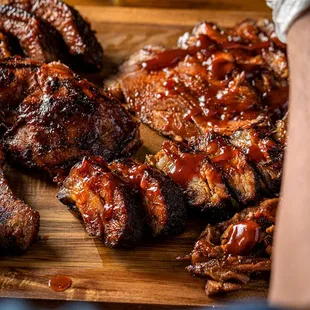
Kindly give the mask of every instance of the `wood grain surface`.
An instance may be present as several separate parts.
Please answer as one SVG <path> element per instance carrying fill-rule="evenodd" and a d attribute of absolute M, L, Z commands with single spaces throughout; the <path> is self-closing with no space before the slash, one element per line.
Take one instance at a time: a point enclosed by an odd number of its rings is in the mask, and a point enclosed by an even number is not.
<path fill-rule="evenodd" d="M 171 8 L 175 9 L 179 8 L 186 9 L 205 9 L 228 10 L 253 10 L 257 11 L 266 12 L 270 11 L 266 4 L 266 0 L 257 0 L 253 1 L 245 0 L 155 0 L 157 1 L 151 0 L 69 0 L 65 1 L 73 5 L 90 5 L 117 6 L 140 7 L 167 8 Z"/>
<path fill-rule="evenodd" d="M 46 176 L 31 172 L 20 171 L 8 166 L 6 172 L 9 182 L 17 196 L 39 211 L 41 216 L 40 240 L 31 247 L 27 253 L 21 256 L 0 257 L 0 297 L 19 297 L 43 299 L 77 300 L 145 304 L 213 306 L 239 299 L 266 298 L 268 282 L 264 279 L 256 279 L 239 292 L 216 299 L 207 298 L 203 289 L 204 281 L 191 275 L 184 270 L 185 264 L 175 260 L 176 255 L 189 253 L 195 240 L 205 225 L 204 221 L 190 220 L 184 233 L 176 238 L 145 240 L 144 244 L 133 250 L 113 250 L 105 248 L 99 241 L 87 235 L 82 224 L 56 199 L 57 188 Z M 131 53 L 144 45 L 152 43 L 173 46 L 178 36 L 202 19 L 208 19 L 229 26 L 246 17 L 266 17 L 266 14 L 243 12 L 177 11 L 118 8 L 109 8 L 85 6 L 79 8 L 82 14 L 92 21 L 93 26 L 105 50 L 105 68 L 101 74 L 88 77 L 101 84 L 102 79 L 112 73 L 118 64 Z M 142 125 L 141 133 L 145 143 L 138 153 L 139 157 L 158 150 L 164 138 Z M 57 274 L 70 276 L 73 281 L 72 287 L 64 292 L 57 293 L 48 288 L 48 280 Z"/>

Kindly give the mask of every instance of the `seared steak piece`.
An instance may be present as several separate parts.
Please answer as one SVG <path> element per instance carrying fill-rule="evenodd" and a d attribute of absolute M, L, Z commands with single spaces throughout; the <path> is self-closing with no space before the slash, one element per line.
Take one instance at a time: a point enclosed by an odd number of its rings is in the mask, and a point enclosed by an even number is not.
<path fill-rule="evenodd" d="M 102 68 L 102 64 L 103 50 L 88 22 L 84 20 L 77 10 L 63 2 L 58 0 L 9 0 L 9 4 L 12 6 L 21 8 L 33 14 L 39 18 L 45 21 L 57 30 L 62 37 L 67 46 L 69 52 L 73 57 L 72 64 L 76 66 L 77 68 L 89 71 L 100 71 Z"/>
<path fill-rule="evenodd" d="M 230 142 L 248 156 L 249 160 L 254 164 L 267 189 L 273 193 L 278 194 L 280 190 L 283 162 L 283 157 L 284 153 L 282 148 L 276 143 L 265 133 L 259 131 L 259 130 L 253 128 L 251 129 L 240 129 L 230 136 Z"/>
<path fill-rule="evenodd" d="M 266 272 L 270 271 L 271 265 L 271 256 L 275 218 L 278 203 L 279 199 L 271 199 L 264 201 L 258 206 L 245 209 L 227 221 L 214 225 L 208 225 L 197 241 L 191 254 L 184 257 L 179 257 L 180 260 L 190 260 L 192 264 L 187 267 L 187 270 L 195 275 L 207 278 L 206 291 L 208 295 L 240 289 L 241 285 L 235 283 L 246 284 L 250 279 L 250 275 L 256 272 Z"/>
<path fill-rule="evenodd" d="M 52 29 L 49 25 L 35 17 L 35 16 L 21 9 L 6 5 L 0 5 L 0 30 L 5 32 L 17 38 L 20 46 L 25 56 L 37 61 L 48 62 L 59 60 L 65 60 L 65 45 L 58 33 Z"/>
<path fill-rule="evenodd" d="M 147 162 L 169 176 L 175 183 L 179 184 L 187 198 L 189 205 L 207 213 L 207 215 L 216 215 L 217 219 L 221 216 L 227 217 L 232 214 L 233 210 L 232 198 L 220 172 L 216 168 L 209 160 L 207 155 L 203 153 L 191 153 L 187 148 L 170 141 L 163 142 L 162 148 L 157 154 L 147 156 Z"/>
<path fill-rule="evenodd" d="M 184 229 L 186 214 L 186 205 L 181 189 L 171 179 L 159 171 L 145 164 L 140 163 L 135 160 L 129 158 L 127 159 L 115 161 L 109 164 L 109 168 L 123 179 L 127 183 L 136 188 L 140 195 L 146 216 L 145 222 L 149 227 L 153 236 L 164 235 L 175 235 L 181 233 Z"/>
<path fill-rule="evenodd" d="M 116 99 L 111 98 L 98 88 L 88 81 L 77 76 L 67 67 L 60 63 L 43 64 L 40 68 L 30 60 L 15 59 L 15 61 L 9 60 L 0 61 L 0 70 L 8 70 L 7 74 L 1 77 L 1 82 L 0 86 L 4 95 L 0 96 L 0 105 L 7 104 L 1 98 L 10 100 L 6 95 L 11 90 L 11 84 L 16 85 L 18 91 L 16 97 L 12 96 L 16 103 L 20 97 L 20 105 L 16 107 L 16 120 L 4 135 L 4 145 L 10 159 L 27 168 L 38 168 L 46 171 L 53 176 L 66 174 L 73 165 L 85 156 L 98 155 L 109 161 L 119 157 L 131 155 L 140 145 L 138 124 L 131 117 Z M 27 88 L 31 84 L 31 90 Z"/>
<path fill-rule="evenodd" d="M 257 23 L 251 20 L 247 20 L 230 29 L 223 29 L 213 24 L 204 22 L 196 26 L 191 34 L 187 33 L 179 39 L 178 46 L 173 49 L 166 49 L 156 46 L 148 46 L 132 55 L 120 68 L 118 75 L 106 83 L 106 88 L 112 93 L 122 99 L 129 110 L 134 113 L 143 122 L 160 133 L 177 141 L 188 141 L 192 137 L 211 131 L 228 135 L 241 128 L 248 128 L 258 124 L 271 125 L 271 120 L 278 119 L 286 112 L 288 95 L 288 80 L 287 61 L 285 48 L 276 40 L 272 31 L 266 22 Z"/>
<path fill-rule="evenodd" d="M 4 254 L 8 252 L 18 252 L 27 250 L 30 245 L 37 239 L 39 228 L 40 217 L 38 212 L 34 210 L 22 201 L 14 196 L 4 176 L 3 169 L 3 154 L 1 149 L 0 152 L 0 244 L 1 254 Z"/>
<path fill-rule="evenodd" d="M 213 164 L 221 171 L 230 188 L 239 202 L 246 205 L 257 201 L 260 195 L 260 183 L 258 175 L 248 160 L 247 156 L 232 144 L 230 143 L 228 139 L 215 133 L 211 133 L 194 138 L 190 141 L 190 146 L 193 151 L 202 152 L 206 154 L 211 162 Z"/>
<path fill-rule="evenodd" d="M 59 200 L 81 215 L 88 233 L 101 239 L 105 246 L 112 247 L 129 247 L 134 246 L 141 241 L 143 229 L 143 218 L 141 212 L 141 207 L 138 203 L 132 190 L 118 177 L 109 170 L 105 161 L 98 157 L 87 158 L 89 159 L 84 158 L 82 162 L 76 164 L 71 170 L 68 177 L 65 180 L 57 196 Z"/>

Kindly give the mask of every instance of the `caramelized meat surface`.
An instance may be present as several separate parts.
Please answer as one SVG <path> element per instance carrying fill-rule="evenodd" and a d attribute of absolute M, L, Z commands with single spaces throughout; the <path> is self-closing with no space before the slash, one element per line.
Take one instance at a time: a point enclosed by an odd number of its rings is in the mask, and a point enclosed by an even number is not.
<path fill-rule="evenodd" d="M 251 273 L 260 272 L 265 272 L 270 271 L 271 265 L 271 257 L 275 216 L 278 203 L 278 199 L 272 199 L 264 201 L 258 206 L 245 209 L 227 221 L 214 225 L 208 225 L 195 244 L 194 249 L 190 255 L 179 259 L 188 259 L 192 263 L 187 268 L 188 271 L 195 275 L 207 278 L 206 291 L 207 295 L 211 295 L 224 292 L 240 289 L 242 284 L 249 282 Z"/>
<path fill-rule="evenodd" d="M 11 51 L 10 47 L 9 40 L 8 36 L 2 32 L 0 32 L 0 59 L 6 58 L 11 56 Z"/>
<path fill-rule="evenodd" d="M 40 217 L 38 212 L 34 210 L 22 201 L 14 196 L 4 176 L 3 167 L 3 154 L 1 149 L 0 151 L 0 244 L 1 254 L 9 252 L 18 252 L 27 250 L 30 245 L 37 239 L 39 228 Z"/>
<path fill-rule="evenodd" d="M 178 46 L 173 49 L 166 49 L 156 46 L 148 46 L 133 55 L 121 66 L 118 76 L 107 82 L 106 88 L 114 94 L 124 99 L 127 107 L 143 122 L 164 135 L 172 138 L 177 141 L 187 141 L 192 137 L 211 131 L 228 135 L 241 128 L 247 128 L 260 123 L 270 125 L 272 120 L 283 116 L 287 108 L 288 90 L 288 70 L 285 46 L 275 38 L 272 25 L 265 21 L 255 22 L 251 20 L 247 20 L 230 29 L 223 29 L 211 23 L 204 22 L 196 26 L 191 34 L 187 33 L 179 39 Z"/>
<path fill-rule="evenodd" d="M 101 239 L 104 244 L 109 247 L 130 247 L 136 245 L 141 241 L 143 229 L 143 218 L 141 213 L 141 209 L 131 189 L 107 168 L 107 163 L 97 156 L 92 158 L 86 159 L 72 167 L 69 175 L 65 180 L 58 194 L 59 200 L 80 214 L 83 220 L 88 233 Z"/>
<path fill-rule="evenodd" d="M 276 122 L 276 125 L 273 133 L 273 137 L 281 146 L 285 148 L 287 144 L 287 139 L 288 139 L 287 135 L 288 119 L 288 112 L 284 117 Z"/>
<path fill-rule="evenodd" d="M 233 212 L 232 199 L 228 189 L 218 169 L 211 163 L 206 154 L 200 153 L 196 154 L 191 152 L 184 147 L 180 146 L 170 140 L 163 143 L 162 149 L 156 154 L 147 156 L 147 162 L 169 176 L 175 183 L 179 184 L 187 198 L 189 205 L 205 212 L 209 215 L 217 215 L 217 217 L 223 215 L 227 216 Z"/>
<path fill-rule="evenodd" d="M 236 147 L 230 143 L 228 139 L 215 133 L 211 133 L 194 138 L 190 142 L 191 150 L 205 153 L 211 162 L 213 164 L 221 171 L 228 185 L 234 194 L 237 200 L 244 205 L 248 205 L 250 203 L 256 202 L 260 196 L 260 183 L 259 178 L 251 163 L 249 163 L 247 156 Z"/>
<path fill-rule="evenodd" d="M 56 31 L 46 23 L 27 12 L 21 9 L 6 5 L 0 5 L 0 30 L 16 38 L 25 56 L 37 61 L 44 62 L 48 62 L 60 60 L 65 60 L 65 54 L 64 45 L 62 40 Z"/>
<path fill-rule="evenodd" d="M 249 159 L 255 166 L 259 174 L 267 189 L 273 193 L 277 194 L 280 190 L 283 161 L 283 149 L 266 134 L 253 128 L 251 129 L 244 129 L 236 131 L 233 135 L 230 136 L 230 142 L 244 152 Z"/>
<path fill-rule="evenodd" d="M 148 165 L 139 163 L 133 159 L 117 160 L 109 164 L 109 168 L 123 179 L 127 183 L 137 189 L 140 194 L 146 216 L 145 222 L 149 227 L 153 236 L 164 235 L 175 235 L 181 233 L 184 229 L 186 214 L 186 207 L 183 195 L 178 185 L 177 185 L 168 177 L 159 171 L 148 166 Z"/>
<path fill-rule="evenodd" d="M 1 77 L 0 87 L 3 92 L 0 97 L 0 106 L 10 103 L 8 97 L 13 85 L 17 90 L 13 97 L 13 101 L 16 105 L 12 112 L 14 121 L 4 135 L 4 142 L 5 150 L 11 159 L 23 166 L 29 168 L 36 168 L 47 171 L 51 176 L 66 174 L 71 167 L 85 156 L 99 155 L 109 161 L 119 157 L 132 154 L 140 145 L 138 123 L 134 121 L 117 100 L 110 97 L 101 90 L 86 80 L 78 77 L 67 67 L 60 63 L 51 63 L 40 66 L 29 60 L 17 59 L 0 61 L 0 69 L 7 73 Z"/>
<path fill-rule="evenodd" d="M 88 22 L 84 20 L 77 10 L 61 1 L 57 0 L 9 0 L 9 5 L 16 7 L 21 8 L 33 14 L 52 26 L 62 37 L 67 46 L 68 51 L 74 57 L 72 64 L 81 69 L 85 69 L 88 71 L 100 71 L 102 68 L 102 64 L 103 50 Z"/>

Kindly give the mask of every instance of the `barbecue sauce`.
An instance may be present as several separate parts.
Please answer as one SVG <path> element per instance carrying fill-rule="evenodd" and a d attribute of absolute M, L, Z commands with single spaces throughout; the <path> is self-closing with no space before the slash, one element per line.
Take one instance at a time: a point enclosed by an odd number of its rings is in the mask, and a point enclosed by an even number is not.
<path fill-rule="evenodd" d="M 200 177 L 200 170 L 201 164 L 206 157 L 206 154 L 179 153 L 174 145 L 168 142 L 164 142 L 162 148 L 165 153 L 169 158 L 171 160 L 171 164 L 169 166 L 169 170 L 168 174 L 174 182 L 180 185 L 185 189 L 188 183 L 194 179 Z"/>
<path fill-rule="evenodd" d="M 255 246 L 259 240 L 260 236 L 260 227 L 256 222 L 252 221 L 244 221 L 236 224 L 231 227 L 227 238 L 227 242 L 224 246 L 226 253 L 236 256 L 239 255 L 248 255 Z"/>
<path fill-rule="evenodd" d="M 55 276 L 51 279 L 49 280 L 48 285 L 53 291 L 58 292 L 62 292 L 66 290 L 71 287 L 72 283 L 72 279 L 66 276 L 56 275 L 58 276 Z"/>

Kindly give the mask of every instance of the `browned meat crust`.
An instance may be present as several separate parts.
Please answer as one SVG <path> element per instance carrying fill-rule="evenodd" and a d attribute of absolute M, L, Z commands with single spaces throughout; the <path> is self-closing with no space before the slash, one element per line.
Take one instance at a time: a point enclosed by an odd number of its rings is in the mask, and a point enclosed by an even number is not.
<path fill-rule="evenodd" d="M 7 73 L 1 77 L 1 88 L 4 93 L 0 98 L 6 100 L 12 84 L 17 86 L 15 102 L 21 102 L 15 109 L 17 116 L 12 127 L 5 133 L 4 140 L 5 150 L 11 159 L 27 168 L 37 168 L 45 170 L 53 176 L 59 174 L 65 174 L 74 164 L 85 156 L 98 155 L 109 161 L 119 157 L 131 155 L 140 145 L 138 124 L 131 117 L 116 99 L 111 98 L 102 91 L 86 80 L 78 77 L 67 67 L 60 63 L 43 64 L 41 67 L 29 60 L 16 59 L 0 61 L 0 69 Z M 7 103 L 0 100 L 0 106 Z M 27 88 L 31 84 L 31 91 Z"/>
<path fill-rule="evenodd" d="M 210 161 L 206 154 L 198 154 L 190 153 L 188 149 L 171 141 L 167 141 L 163 143 L 162 149 L 157 154 L 147 156 L 147 162 L 171 177 L 173 181 L 180 185 L 190 205 L 203 211 L 209 216 L 216 216 L 217 220 L 221 216 L 227 217 L 234 212 L 232 198 L 226 185 L 220 173 Z"/>
<path fill-rule="evenodd" d="M 212 226 L 208 225 L 196 243 L 194 249 L 190 255 L 178 259 L 189 259 L 192 263 L 186 269 L 195 275 L 204 277 L 218 282 L 207 282 L 206 287 L 206 294 L 211 295 L 217 293 L 239 289 L 239 285 L 232 285 L 229 283 L 247 283 L 250 279 L 250 274 L 257 272 L 270 271 L 271 263 L 271 256 L 274 224 L 276 211 L 279 200 L 277 199 L 264 200 L 259 206 L 248 208 L 237 214 L 229 220 Z"/>
<path fill-rule="evenodd" d="M 186 214 L 186 205 L 181 189 L 171 179 L 159 171 L 148 166 L 148 165 L 139 163 L 135 160 L 127 158 L 129 159 L 115 161 L 109 164 L 109 168 L 123 179 L 127 183 L 131 185 L 139 191 L 146 216 L 145 222 L 149 227 L 153 236 L 174 235 L 181 233 L 184 229 Z"/>
<path fill-rule="evenodd" d="M 239 130 L 230 136 L 230 142 L 244 152 L 249 159 L 255 166 L 267 189 L 273 193 L 278 194 L 280 190 L 284 152 L 282 148 L 270 138 L 267 134 L 262 132 L 259 130 L 253 128 L 251 129 L 245 129 Z"/>
<path fill-rule="evenodd" d="M 90 26 L 75 9 L 61 1 L 57 0 L 9 0 L 10 5 L 21 8 L 31 13 L 45 21 L 55 28 L 59 32 L 67 46 L 69 51 L 74 57 L 72 64 L 81 69 L 99 71 L 102 69 L 102 64 L 103 50 Z"/>
<path fill-rule="evenodd" d="M 40 20 L 33 15 L 21 9 L 6 5 L 0 5 L 0 30 L 5 32 L 17 38 L 20 46 L 25 56 L 37 61 L 48 62 L 59 60 L 65 60 L 65 46 L 61 38 L 56 31 L 55 31 L 46 23 Z"/>
<path fill-rule="evenodd" d="M 240 150 L 230 143 L 228 139 L 215 133 L 208 133 L 208 134 L 194 138 L 190 142 L 191 150 L 205 153 L 211 162 L 213 164 L 221 171 L 228 185 L 239 202 L 246 205 L 257 201 L 260 196 L 260 182 L 257 174 L 253 167 L 248 161 L 247 156 L 240 151 Z"/>
<path fill-rule="evenodd" d="M 287 137 L 288 117 L 288 112 L 284 117 L 276 122 L 276 124 L 275 128 L 273 132 L 273 138 L 284 148 L 286 147 L 287 143 Z"/>
<path fill-rule="evenodd" d="M 162 134 L 170 137 L 177 141 L 188 140 L 192 137 L 211 130 L 223 134 L 230 134 L 240 128 L 247 128 L 258 123 L 270 124 L 270 118 L 279 118 L 284 114 L 287 108 L 288 90 L 288 73 L 285 46 L 281 45 L 275 37 L 270 25 L 265 21 L 256 22 L 251 20 L 247 20 L 230 29 L 222 29 L 213 24 L 204 22 L 196 26 L 191 34 L 186 34 L 180 38 L 177 48 L 169 50 L 156 46 L 148 46 L 133 55 L 122 65 L 118 76 L 107 82 L 106 87 L 119 98 L 123 97 L 129 110 L 135 113 L 139 119 Z"/>
<path fill-rule="evenodd" d="M 107 163 L 98 157 L 94 158 L 84 159 L 72 168 L 69 175 L 65 180 L 58 194 L 58 198 L 65 204 L 79 212 L 83 220 L 88 233 L 101 239 L 104 244 L 109 247 L 130 247 L 136 245 L 141 241 L 143 229 L 143 218 L 141 212 L 141 207 L 136 199 L 134 194 L 129 187 L 107 168 Z"/>
<path fill-rule="evenodd" d="M 9 42 L 7 35 L 6 35 L 2 32 L 0 32 L 0 59 L 6 58 L 11 56 L 11 52 Z"/>
<path fill-rule="evenodd" d="M 22 201 L 14 196 L 4 176 L 3 169 L 3 154 L 1 149 L 0 152 L 0 227 L 0 244 L 1 254 L 9 252 L 18 252 L 27 250 L 30 245 L 37 239 L 39 228 L 40 217 L 38 212 L 34 210 Z"/>

